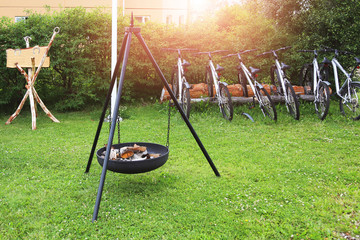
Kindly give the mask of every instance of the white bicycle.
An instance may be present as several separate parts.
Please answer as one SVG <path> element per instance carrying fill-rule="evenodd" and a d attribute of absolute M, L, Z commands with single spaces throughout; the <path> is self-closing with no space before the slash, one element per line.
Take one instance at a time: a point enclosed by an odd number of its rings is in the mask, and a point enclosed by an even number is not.
<path fill-rule="evenodd" d="M 196 53 L 196 55 L 207 54 L 209 59 L 208 64 L 206 68 L 205 79 L 208 87 L 209 97 L 214 98 L 213 85 L 215 88 L 215 97 L 218 101 L 219 106 L 222 114 L 225 119 L 231 121 L 233 117 L 233 106 L 231 97 L 229 91 L 227 87 L 227 83 L 220 81 L 219 77 L 220 73 L 224 68 L 217 64 L 217 67 L 215 68 L 213 63 L 211 54 L 219 53 L 228 52 L 227 50 L 218 50 L 210 52 L 202 52 Z"/>
<path fill-rule="evenodd" d="M 243 62 L 241 55 L 247 53 L 252 52 L 257 50 L 253 49 L 251 50 L 247 50 L 234 54 L 230 54 L 222 58 L 227 58 L 233 56 L 237 56 L 240 65 L 237 67 L 238 73 L 238 79 L 240 84 L 241 84 L 246 96 L 247 94 L 247 84 L 249 84 L 254 94 L 254 98 L 256 98 L 259 103 L 260 108 L 264 115 L 275 121 L 277 120 L 277 114 L 275 106 L 269 94 L 266 90 L 256 79 L 256 74 L 262 70 L 251 67 L 247 68 Z"/>
<path fill-rule="evenodd" d="M 360 81 L 353 81 L 356 69 L 360 66 L 360 59 L 356 57 L 355 58 L 356 63 L 354 67 L 350 73 L 346 71 L 342 65 L 338 62 L 337 57 L 341 54 L 348 54 L 353 55 L 353 53 L 330 48 L 324 48 L 328 52 L 330 51 L 335 53 L 335 55 L 331 61 L 333 67 L 334 77 L 335 81 L 336 93 L 340 98 L 340 102 L 339 106 L 342 114 L 354 120 L 360 120 L 360 107 L 359 103 L 360 91 Z M 345 77 L 342 85 L 340 88 L 338 69 L 342 72 Z"/>
<path fill-rule="evenodd" d="M 318 52 L 323 52 L 326 50 L 299 50 L 296 52 L 310 52 L 314 54 L 314 56 L 312 64 L 307 64 L 302 68 L 300 72 L 301 80 L 301 85 L 303 85 L 305 90 L 308 94 L 314 94 L 314 99 L 315 109 L 318 116 L 321 120 L 325 119 L 328 113 L 330 105 L 330 87 L 329 89 L 330 83 L 326 80 L 328 80 L 328 71 L 329 71 L 328 67 L 331 62 L 325 57 L 319 67 L 317 58 L 318 56 Z M 310 90 L 306 89 L 310 88 Z"/>
<path fill-rule="evenodd" d="M 181 53 L 181 52 L 188 51 L 197 51 L 197 49 L 191 49 L 189 48 L 181 49 L 165 48 L 162 50 L 166 51 L 170 51 L 177 52 L 178 54 L 177 64 L 173 67 L 172 75 L 171 80 L 172 85 L 172 89 L 176 98 L 178 98 L 179 103 L 187 117 L 189 119 L 190 115 L 191 103 L 190 91 L 188 90 L 191 88 L 190 84 L 186 81 L 185 73 L 190 65 L 190 63 L 183 59 Z"/>
<path fill-rule="evenodd" d="M 291 48 L 291 46 L 287 46 L 289 47 L 285 47 L 275 50 L 271 50 L 267 52 L 257 55 L 257 57 L 266 55 L 270 54 L 274 57 L 275 63 L 271 68 L 271 76 L 272 84 L 276 86 L 277 94 L 283 95 L 285 97 L 285 101 L 288 112 L 292 115 L 294 119 L 299 120 L 300 115 L 299 108 L 299 102 L 294 90 L 289 80 L 285 73 L 285 70 L 290 68 L 290 66 L 279 62 L 279 58 L 277 54 L 278 51 L 283 51 Z M 276 80 L 274 79 L 276 75 Z"/>

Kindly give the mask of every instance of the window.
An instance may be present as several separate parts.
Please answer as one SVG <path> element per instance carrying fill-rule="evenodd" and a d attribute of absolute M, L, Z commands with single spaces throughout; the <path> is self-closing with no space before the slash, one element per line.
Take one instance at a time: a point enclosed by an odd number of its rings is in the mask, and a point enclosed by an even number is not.
<path fill-rule="evenodd" d="M 150 16 L 135 16 L 135 20 L 139 22 L 140 23 L 144 23 L 150 20 Z"/>
<path fill-rule="evenodd" d="M 25 21 L 28 17 L 26 16 L 16 16 L 15 18 L 15 22 Z"/>
<path fill-rule="evenodd" d="M 172 22 L 172 16 L 170 15 L 169 14 L 166 18 L 166 24 L 171 24 Z"/>

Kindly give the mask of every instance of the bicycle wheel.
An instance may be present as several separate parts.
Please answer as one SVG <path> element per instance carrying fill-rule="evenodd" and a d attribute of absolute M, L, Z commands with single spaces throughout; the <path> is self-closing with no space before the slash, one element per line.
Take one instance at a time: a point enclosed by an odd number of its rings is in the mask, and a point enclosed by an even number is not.
<path fill-rule="evenodd" d="M 188 88 L 187 88 L 185 84 L 183 84 L 182 91 L 181 102 L 181 106 L 183 110 L 186 115 L 186 116 L 189 120 L 190 114 L 191 105 L 190 92 Z"/>
<path fill-rule="evenodd" d="M 351 83 L 350 86 L 350 96 L 347 96 L 348 94 L 347 90 L 346 93 L 343 97 L 350 97 L 350 101 L 346 101 L 343 99 L 340 100 L 340 110 L 342 114 L 354 120 L 359 120 L 360 118 L 360 107 L 359 103 L 360 91 L 360 84 L 358 83 Z"/>
<path fill-rule="evenodd" d="M 248 97 L 247 84 L 247 80 L 245 75 L 243 71 L 241 69 L 240 72 L 238 74 L 238 78 L 239 84 L 241 84 L 243 91 L 243 95 L 244 97 Z"/>
<path fill-rule="evenodd" d="M 219 100 L 219 105 L 224 118 L 230 121 L 232 120 L 233 116 L 233 106 L 230 94 L 228 89 L 225 85 L 221 84 L 220 85 L 220 90 L 219 94 L 221 99 L 217 99 Z"/>
<path fill-rule="evenodd" d="M 283 88 L 282 90 L 280 75 L 277 69 L 276 68 L 274 72 L 275 75 L 275 79 L 273 79 L 272 84 L 276 87 L 277 93 L 282 94 L 283 94 Z"/>
<path fill-rule="evenodd" d="M 275 121 L 277 120 L 277 114 L 275 106 L 269 94 L 266 90 L 265 88 L 256 88 L 256 91 L 258 91 L 258 95 L 260 99 L 258 99 L 260 106 L 261 110 L 263 111 L 264 115 L 268 116 L 269 118 Z"/>
<path fill-rule="evenodd" d="M 326 117 L 327 116 L 330 104 L 330 93 L 329 86 L 323 82 L 319 82 L 318 98 L 315 102 L 315 109 L 319 119 L 324 120 Z"/>
<path fill-rule="evenodd" d="M 214 96 L 213 89 L 213 77 L 209 68 L 206 68 L 206 82 L 208 89 L 208 93 L 209 97 L 213 97 Z"/>
<path fill-rule="evenodd" d="M 310 95 L 314 94 L 313 83 L 313 67 L 314 66 L 310 65 L 306 68 L 302 84 L 300 84 L 304 87 L 305 93 L 305 94 Z"/>
<path fill-rule="evenodd" d="M 329 66 L 325 64 L 321 64 L 320 67 L 320 76 L 321 80 L 325 81 L 329 81 Z"/>
<path fill-rule="evenodd" d="M 287 95 L 288 99 L 285 99 L 286 105 L 289 112 L 294 118 L 294 119 L 299 120 L 300 115 L 299 110 L 299 102 L 294 90 L 291 84 L 290 84 L 287 80 L 285 84 L 285 88 Z"/>
<path fill-rule="evenodd" d="M 178 96 L 179 85 L 178 82 L 179 82 L 178 79 L 178 73 L 177 68 L 174 68 L 173 72 L 172 73 L 171 84 L 172 82 L 172 89 L 174 94 L 177 99 Z"/>

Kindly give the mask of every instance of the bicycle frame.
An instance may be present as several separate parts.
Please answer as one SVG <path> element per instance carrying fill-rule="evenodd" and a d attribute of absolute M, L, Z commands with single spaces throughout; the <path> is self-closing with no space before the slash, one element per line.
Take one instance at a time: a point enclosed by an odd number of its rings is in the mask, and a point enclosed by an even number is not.
<path fill-rule="evenodd" d="M 214 83 L 216 94 L 216 98 L 217 96 L 219 107 L 222 103 L 223 105 L 223 99 L 221 98 L 220 91 L 220 84 L 227 86 L 227 83 L 223 82 L 222 83 L 219 79 L 219 76 L 214 66 L 214 64 L 212 60 L 211 54 L 209 52 L 209 61 L 208 65 L 210 69 L 212 76 L 212 78 Z"/>
<path fill-rule="evenodd" d="M 336 94 L 341 98 L 347 101 L 349 100 L 350 92 L 350 83 L 352 82 L 351 78 L 351 74 L 350 74 L 347 72 L 345 70 L 337 60 L 335 57 L 331 60 L 331 62 L 333 67 L 335 83 L 336 90 Z M 346 79 L 340 89 L 340 87 L 338 75 L 338 67 L 342 73 L 346 76 Z M 347 95 L 346 94 L 347 98 L 342 96 L 341 92 L 343 91 L 346 86 L 347 86 L 347 90 L 348 94 Z"/>
<path fill-rule="evenodd" d="M 214 83 L 216 94 L 219 100 L 220 98 L 221 100 L 219 93 L 220 88 L 219 87 L 219 77 L 217 73 L 212 60 L 210 56 L 209 57 L 209 61 L 208 65 L 209 65 L 212 76 Z M 220 104 L 220 101 L 219 102 Z"/>
<path fill-rule="evenodd" d="M 247 68 L 243 63 L 241 60 L 241 57 L 238 55 L 239 58 L 241 62 L 240 61 L 240 66 L 243 71 L 245 74 L 246 79 L 250 86 L 253 91 L 253 92 L 260 103 L 263 104 L 261 99 L 258 95 L 258 91 L 256 91 L 255 86 L 260 88 L 261 90 L 263 87 L 263 86 L 257 82 L 258 81 L 254 78 L 252 76 L 250 72 Z"/>
<path fill-rule="evenodd" d="M 313 65 L 313 80 L 314 98 L 314 102 L 317 102 L 319 99 L 319 90 L 320 82 L 325 82 L 329 87 L 330 83 L 326 81 L 323 81 L 321 78 L 319 64 L 318 65 L 317 57 L 315 56 L 312 63 Z"/>
<path fill-rule="evenodd" d="M 185 84 L 186 88 L 191 88 L 189 84 L 187 82 L 185 76 L 185 72 L 183 67 L 182 60 L 181 51 L 179 50 L 177 50 L 178 54 L 177 66 L 178 76 L 178 82 L 179 92 L 178 99 L 181 99 L 182 97 L 183 84 Z"/>
<path fill-rule="evenodd" d="M 183 75 L 184 73 L 183 66 L 182 68 L 181 56 L 178 57 L 177 65 L 178 77 L 177 82 L 178 80 L 178 86 L 179 90 L 178 99 L 181 99 L 182 95 L 183 81 L 186 81 Z"/>
<path fill-rule="evenodd" d="M 274 50 L 273 53 L 276 58 L 275 59 L 275 65 L 277 70 L 279 74 L 281 86 L 283 88 L 283 92 L 285 97 L 285 100 L 288 101 L 288 96 L 286 91 L 285 82 L 284 77 L 285 79 L 285 74 L 278 59 L 277 55 Z"/>

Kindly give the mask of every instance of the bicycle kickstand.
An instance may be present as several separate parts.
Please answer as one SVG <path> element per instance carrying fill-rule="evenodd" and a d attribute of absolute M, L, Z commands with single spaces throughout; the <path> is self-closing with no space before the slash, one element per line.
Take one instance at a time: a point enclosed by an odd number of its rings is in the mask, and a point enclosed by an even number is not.
<path fill-rule="evenodd" d="M 255 96 L 253 96 L 252 105 L 249 106 L 249 109 L 251 109 L 255 108 Z"/>

